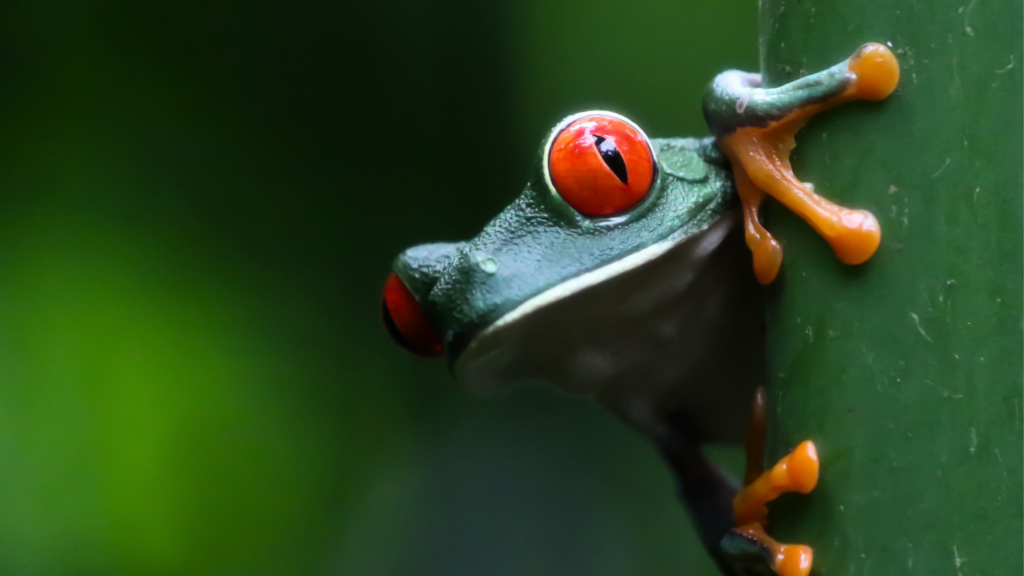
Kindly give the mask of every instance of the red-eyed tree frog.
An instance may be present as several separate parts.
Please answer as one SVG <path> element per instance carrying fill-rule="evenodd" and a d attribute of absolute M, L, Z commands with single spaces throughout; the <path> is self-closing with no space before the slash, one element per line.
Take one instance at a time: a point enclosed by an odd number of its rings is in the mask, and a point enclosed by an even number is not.
<path fill-rule="evenodd" d="M 762 471 L 763 395 L 757 392 L 765 381 L 764 319 L 761 286 L 775 279 L 782 261 L 782 247 L 758 221 L 758 208 L 767 193 L 808 222 L 830 245 L 841 262 L 858 265 L 871 257 L 880 243 L 879 222 L 868 212 L 835 206 L 794 176 L 789 160 L 795 134 L 816 112 L 855 99 L 883 100 L 896 88 L 900 70 L 891 50 L 879 44 L 865 44 L 843 63 L 777 88 L 764 88 L 759 75 L 733 71 L 718 75 L 704 97 L 703 110 L 713 138 L 649 138 L 639 126 L 616 113 L 590 110 L 559 121 L 542 143 L 539 158 L 521 196 L 469 241 L 420 245 L 399 254 L 383 291 L 383 320 L 394 340 L 422 356 L 444 356 L 461 384 L 488 393 L 527 383 L 591 396 L 657 444 L 678 478 L 681 494 L 710 553 L 726 574 L 777 573 L 786 576 L 807 576 L 813 562 L 808 546 L 779 544 L 766 535 L 767 503 L 785 491 L 810 492 L 818 481 L 818 462 L 813 443 L 804 441 L 770 470 Z M 700 451 L 705 442 L 742 442 L 753 402 L 755 409 L 748 440 L 748 471 L 744 489 L 736 488 Z"/>

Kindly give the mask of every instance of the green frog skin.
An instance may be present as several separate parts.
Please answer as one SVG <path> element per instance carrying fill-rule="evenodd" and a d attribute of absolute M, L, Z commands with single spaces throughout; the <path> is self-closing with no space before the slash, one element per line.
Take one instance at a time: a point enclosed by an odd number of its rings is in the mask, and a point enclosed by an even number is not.
<path fill-rule="evenodd" d="M 756 392 L 765 382 L 764 318 L 761 285 L 774 280 L 782 260 L 782 248 L 758 222 L 758 208 L 767 193 L 805 219 L 831 245 L 841 261 L 856 265 L 869 259 L 881 239 L 877 221 L 867 212 L 839 207 L 822 198 L 793 175 L 788 159 L 794 135 L 814 113 L 854 99 L 883 100 L 898 82 L 898 65 L 887 47 L 869 43 L 837 66 L 775 89 L 762 88 L 759 76 L 731 70 L 718 76 L 705 96 L 703 109 L 714 138 L 649 138 L 630 120 L 608 111 L 588 111 L 560 121 L 542 142 L 537 161 L 522 194 L 470 241 L 418 245 L 398 255 L 384 290 L 383 317 L 393 338 L 408 349 L 424 356 L 444 356 L 459 382 L 484 395 L 526 384 L 549 386 L 564 392 L 592 397 L 657 444 L 679 480 L 680 492 L 710 553 L 726 574 L 771 573 L 806 576 L 812 564 L 810 548 L 777 544 L 765 534 L 766 503 L 785 491 L 809 492 L 817 482 L 818 466 L 813 444 L 807 441 L 763 475 L 759 452 L 763 418 L 753 418 L 746 489 L 738 490 L 701 454 L 702 443 L 742 443 L 752 410 L 764 414 Z"/>

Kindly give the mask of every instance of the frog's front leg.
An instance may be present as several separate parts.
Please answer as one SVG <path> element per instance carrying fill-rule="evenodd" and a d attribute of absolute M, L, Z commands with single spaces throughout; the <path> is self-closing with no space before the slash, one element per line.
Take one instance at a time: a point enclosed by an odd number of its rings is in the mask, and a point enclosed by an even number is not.
<path fill-rule="evenodd" d="M 733 531 L 736 537 L 745 539 L 765 552 L 771 568 L 780 576 L 808 576 L 813 562 L 813 552 L 809 546 L 780 544 L 767 535 L 765 528 L 767 521 L 767 503 L 784 493 L 793 492 L 808 494 L 815 488 L 818 479 L 819 465 L 815 447 L 812 442 L 806 440 L 775 465 L 742 490 L 734 500 L 734 510 L 737 526 Z"/>
<path fill-rule="evenodd" d="M 861 264 L 873 255 L 880 242 L 880 228 L 874 216 L 866 211 L 848 209 L 834 204 L 816 194 L 812 186 L 796 179 L 788 157 L 795 144 L 794 136 L 812 116 L 830 107 L 857 99 L 878 100 L 886 98 L 897 86 L 900 67 L 891 51 L 881 44 L 865 44 L 848 59 L 826 70 L 774 89 L 762 88 L 760 76 L 736 71 L 725 72 L 717 77 L 704 100 L 704 114 L 718 144 L 732 165 L 740 198 L 744 206 L 748 244 L 753 252 L 755 272 L 761 284 L 770 283 L 777 274 L 782 256 L 781 247 L 756 220 L 758 206 L 766 192 L 806 221 L 830 244 L 840 261 L 849 264 Z"/>

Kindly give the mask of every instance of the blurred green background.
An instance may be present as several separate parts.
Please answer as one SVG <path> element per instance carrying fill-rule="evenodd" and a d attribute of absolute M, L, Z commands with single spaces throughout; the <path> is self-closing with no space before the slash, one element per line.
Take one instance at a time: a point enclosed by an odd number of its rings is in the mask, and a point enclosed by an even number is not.
<path fill-rule="evenodd" d="M 468 238 L 520 192 L 544 133 L 566 114 L 595 107 L 622 111 L 655 136 L 706 135 L 699 107 L 701 90 L 721 69 L 758 67 L 754 1 L 400 0 L 391 3 L 110 1 L 83 3 L 19 0 L 0 7 L 0 574 L 624 575 L 711 574 L 712 565 L 698 548 L 670 476 L 650 446 L 591 403 L 534 389 L 483 402 L 458 389 L 442 363 L 417 360 L 394 348 L 378 323 L 379 292 L 394 254 L 413 243 Z"/>

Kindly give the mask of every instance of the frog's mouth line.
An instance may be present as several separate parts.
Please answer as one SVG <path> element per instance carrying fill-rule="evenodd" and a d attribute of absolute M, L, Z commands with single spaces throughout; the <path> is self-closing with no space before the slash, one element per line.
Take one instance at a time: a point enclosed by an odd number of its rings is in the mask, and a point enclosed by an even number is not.
<path fill-rule="evenodd" d="M 717 248 L 732 229 L 741 223 L 740 212 L 733 210 L 712 221 L 702 231 L 681 230 L 646 248 L 554 286 L 529 299 L 503 315 L 476 334 L 456 357 L 452 359 L 452 366 L 458 374 L 460 363 L 470 357 L 475 363 L 496 352 L 484 350 L 486 341 L 491 337 L 515 325 L 525 318 L 555 303 L 601 284 L 613 278 L 653 262 L 673 249 L 693 239 L 698 243 L 693 247 L 694 260 L 701 260 Z"/>

